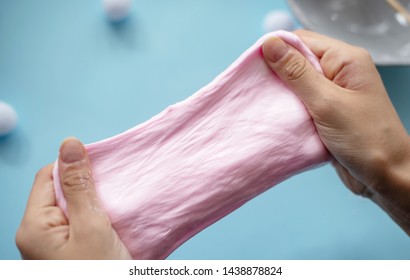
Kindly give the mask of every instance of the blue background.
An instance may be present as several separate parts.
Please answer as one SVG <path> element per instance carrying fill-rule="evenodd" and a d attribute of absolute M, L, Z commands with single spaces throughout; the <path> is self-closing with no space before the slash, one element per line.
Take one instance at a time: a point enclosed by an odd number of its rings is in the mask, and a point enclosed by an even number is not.
<path fill-rule="evenodd" d="M 105 21 L 100 1 L 67 0 L 0 0 L 0 99 L 12 104 L 17 110 L 20 120 L 17 130 L 11 136 L 0 139 L 0 259 L 17 259 L 20 255 L 14 244 L 14 235 L 22 217 L 35 173 L 43 166 L 55 160 L 60 143 L 65 137 L 73 135 L 88 143 L 115 135 L 157 114 L 167 106 L 184 99 L 209 82 L 263 34 L 262 21 L 265 14 L 274 8 L 288 9 L 284 1 L 220 0 L 187 1 L 177 0 L 172 1 L 146 0 L 134 1 L 132 17 L 122 25 L 112 26 Z M 174 252 L 169 259 L 410 259 L 410 242 L 404 232 L 382 211 L 368 200 L 354 196 L 343 186 L 330 166 L 324 167 L 298 175 L 265 193 L 194 237 Z M 393 101 L 408 130 L 410 125 L 410 67 L 387 67 L 379 69 Z"/>

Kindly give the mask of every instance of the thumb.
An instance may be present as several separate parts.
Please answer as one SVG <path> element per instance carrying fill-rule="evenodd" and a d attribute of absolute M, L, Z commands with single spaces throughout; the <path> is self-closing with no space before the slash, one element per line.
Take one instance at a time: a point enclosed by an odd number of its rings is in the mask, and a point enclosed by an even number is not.
<path fill-rule="evenodd" d="M 314 68 L 310 62 L 297 50 L 280 39 L 276 37 L 273 37 L 266 40 L 262 46 L 262 51 L 264 55 L 266 62 L 272 70 L 274 70 L 281 80 L 290 87 L 303 102 L 310 112 L 311 111 L 315 103 L 319 99 L 321 94 L 326 93 L 325 87 L 329 86 L 330 82 Z"/>
<path fill-rule="evenodd" d="M 103 212 L 99 204 L 92 176 L 91 166 L 83 144 L 75 138 L 67 138 L 62 144 L 60 148 L 60 153 L 58 163 L 59 176 L 62 188 L 67 204 L 67 208 L 70 220 L 70 224 L 81 230 L 85 227 L 92 221 L 98 220 L 100 217 L 104 217 Z"/>

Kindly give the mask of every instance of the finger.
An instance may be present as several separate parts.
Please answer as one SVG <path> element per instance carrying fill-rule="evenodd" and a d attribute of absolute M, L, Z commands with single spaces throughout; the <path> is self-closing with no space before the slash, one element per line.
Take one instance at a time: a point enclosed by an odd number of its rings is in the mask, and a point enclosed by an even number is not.
<path fill-rule="evenodd" d="M 294 32 L 312 52 L 320 59 L 321 59 L 328 50 L 334 46 L 338 46 L 340 48 L 345 48 L 351 46 L 346 43 L 342 41 L 311 31 L 301 29 Z"/>
<path fill-rule="evenodd" d="M 317 71 L 303 55 L 298 51 L 280 39 L 274 37 L 266 40 L 262 47 L 263 54 L 267 63 L 273 71 L 275 71 L 279 78 L 293 90 L 305 104 L 308 109 L 312 109 L 324 94 L 329 95 L 330 93 L 328 89 L 334 85 Z"/>
<path fill-rule="evenodd" d="M 90 221 L 95 221 L 101 218 L 103 212 L 99 204 L 92 176 L 92 172 L 90 163 L 84 147 L 80 141 L 74 138 L 67 138 L 62 144 L 60 148 L 60 153 L 58 163 L 59 173 L 61 185 L 66 201 L 70 224 L 80 230 L 86 228 Z"/>
<path fill-rule="evenodd" d="M 357 82 L 357 72 L 362 70 L 361 77 L 370 71 L 372 69 L 362 69 L 364 65 L 368 65 L 368 63 L 364 63 L 363 59 L 367 59 L 371 60 L 366 50 L 362 48 L 348 44 L 344 42 L 314 32 L 303 30 L 295 31 L 295 32 L 312 52 L 320 59 L 320 63 L 324 73 L 325 77 L 332 81 L 343 88 L 354 89 L 361 84 L 360 80 Z"/>
<path fill-rule="evenodd" d="M 36 175 L 33 185 L 32 190 L 29 197 L 27 205 L 27 209 L 41 208 L 51 206 L 55 206 L 56 204 L 53 181 L 53 164 L 49 164 L 41 169 Z"/>

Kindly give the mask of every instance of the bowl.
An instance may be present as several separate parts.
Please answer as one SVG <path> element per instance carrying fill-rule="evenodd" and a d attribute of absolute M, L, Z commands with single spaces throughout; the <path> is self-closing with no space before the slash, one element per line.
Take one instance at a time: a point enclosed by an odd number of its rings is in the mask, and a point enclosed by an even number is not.
<path fill-rule="evenodd" d="M 408 22 L 404 15 L 390 5 L 387 0 L 288 0 L 288 3 L 295 16 L 304 27 L 310 30 L 330 36 L 354 45 L 361 46 L 369 51 L 375 63 L 379 65 L 410 65 L 410 19 Z M 391 2 L 400 2 L 401 6 L 410 12 L 410 0 L 390 1 Z"/>

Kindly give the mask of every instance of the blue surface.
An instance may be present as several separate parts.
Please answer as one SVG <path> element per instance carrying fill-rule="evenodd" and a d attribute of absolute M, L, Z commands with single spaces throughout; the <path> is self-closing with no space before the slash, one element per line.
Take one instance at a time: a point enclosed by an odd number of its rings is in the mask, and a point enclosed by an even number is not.
<path fill-rule="evenodd" d="M 114 26 L 107 24 L 102 13 L 100 1 L 63 0 L 0 0 L 0 99 L 12 104 L 21 118 L 18 129 L 8 137 L 0 139 L 0 259 L 19 259 L 19 254 L 14 244 L 14 235 L 23 214 L 34 176 L 38 169 L 55 160 L 60 142 L 67 136 L 75 135 L 87 144 L 119 133 L 155 115 L 168 105 L 184 99 L 206 84 L 222 71 L 263 33 L 261 26 L 263 17 L 270 9 L 280 8 L 287 9 L 284 1 L 219 0 L 187 1 L 134 1 L 133 14 L 124 24 Z M 298 175 L 265 193 L 191 239 L 171 255 L 169 259 L 410 259 L 410 240 L 390 218 L 371 202 L 353 195 L 342 184 L 330 166 L 324 167 Z M 384 82 L 408 130 L 410 125 L 410 67 L 395 68 L 380 68 Z"/>

